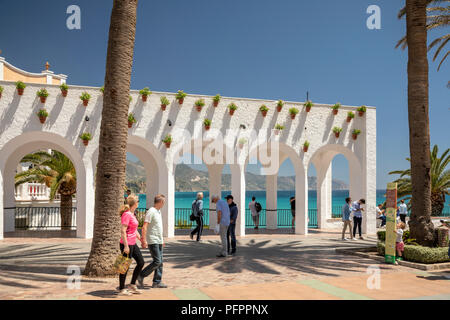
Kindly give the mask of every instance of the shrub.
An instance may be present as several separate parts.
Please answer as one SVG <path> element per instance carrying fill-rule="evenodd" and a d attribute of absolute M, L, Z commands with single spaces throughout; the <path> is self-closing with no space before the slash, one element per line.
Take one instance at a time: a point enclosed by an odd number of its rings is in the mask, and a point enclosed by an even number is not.
<path fill-rule="evenodd" d="M 98 90 L 101 91 L 103 94 L 104 92 L 104 86 L 103 86 Z"/>
<path fill-rule="evenodd" d="M 337 103 L 331 107 L 333 110 L 338 110 L 341 106 L 341 104 L 339 103 Z"/>
<path fill-rule="evenodd" d="M 231 102 L 228 106 L 229 109 L 232 110 L 236 110 L 237 108 L 236 104 L 232 103 Z"/>
<path fill-rule="evenodd" d="M 128 122 L 133 123 L 137 122 L 136 121 L 136 120 L 133 113 L 130 113 L 128 116 Z"/>
<path fill-rule="evenodd" d="M 90 133 L 85 132 L 80 135 L 80 139 L 87 141 L 92 140 L 92 137 Z"/>
<path fill-rule="evenodd" d="M 65 83 L 62 84 L 58 87 L 63 91 L 67 91 L 69 87 L 67 87 L 69 86 Z"/>
<path fill-rule="evenodd" d="M 355 129 L 352 131 L 352 135 L 359 135 L 361 132 L 361 130 L 357 129 Z"/>
<path fill-rule="evenodd" d="M 148 96 L 148 95 L 152 94 L 152 90 L 151 92 L 148 87 L 144 87 L 146 88 L 141 89 L 139 92 L 140 95 L 144 96 Z"/>
<path fill-rule="evenodd" d="M 340 127 L 334 127 L 333 130 L 334 133 L 338 133 L 342 132 L 343 129 Z"/>
<path fill-rule="evenodd" d="M 279 124 L 276 124 L 275 129 L 279 130 L 283 130 L 284 128 L 285 127 Z"/>
<path fill-rule="evenodd" d="M 4 89 L 1 85 L 0 88 L 0 93 L 2 93 Z"/>
<path fill-rule="evenodd" d="M 305 141 L 303 145 L 304 148 L 308 148 L 310 145 L 311 144 L 307 141 Z"/>
<path fill-rule="evenodd" d="M 133 101 L 132 100 L 132 96 L 130 94 L 129 98 L 129 102 Z"/>
<path fill-rule="evenodd" d="M 363 106 L 358 107 L 357 110 L 359 112 L 366 112 L 366 106 L 363 105 Z"/>
<path fill-rule="evenodd" d="M 39 97 L 48 97 L 49 95 L 49 94 L 45 88 L 43 89 L 41 89 L 37 91 L 36 95 Z"/>
<path fill-rule="evenodd" d="M 307 101 L 304 105 L 305 107 L 310 108 L 314 105 L 311 101 Z"/>
<path fill-rule="evenodd" d="M 176 95 L 176 99 L 178 100 L 183 99 L 188 95 L 181 90 L 178 90 L 177 94 Z"/>
<path fill-rule="evenodd" d="M 284 102 L 281 100 L 280 99 L 277 103 L 277 106 L 281 107 L 284 106 Z"/>
<path fill-rule="evenodd" d="M 268 111 L 270 109 L 265 105 L 260 105 L 262 106 L 258 109 L 263 112 L 265 111 Z"/>
<path fill-rule="evenodd" d="M 219 102 L 221 98 L 220 94 L 218 94 L 213 97 L 213 101 L 218 102 Z"/>
<path fill-rule="evenodd" d="M 80 99 L 84 101 L 85 100 L 90 100 L 91 97 L 90 94 L 86 93 L 88 92 L 83 92 L 81 96 L 80 95 Z"/>
<path fill-rule="evenodd" d="M 202 107 L 206 104 L 205 103 L 204 99 L 197 99 L 199 100 L 195 101 L 195 105 L 201 107 Z"/>
<path fill-rule="evenodd" d="M 238 144 L 244 144 L 248 141 L 247 140 L 246 138 L 240 138 L 238 142 L 240 143 Z"/>
<path fill-rule="evenodd" d="M 350 118 L 354 118 L 355 116 L 355 114 L 351 111 L 350 110 L 347 114 L 347 117 Z"/>
<path fill-rule="evenodd" d="M 206 118 L 203 122 L 205 126 L 210 126 L 212 122 L 211 120 Z"/>
<path fill-rule="evenodd" d="M 169 100 L 164 96 L 163 95 L 160 99 L 162 105 L 166 105 L 166 106 L 170 104 Z"/>
<path fill-rule="evenodd" d="M 377 233 L 377 237 L 379 241 L 384 242 L 385 242 L 386 232 L 385 230 L 381 230 L 383 231 L 378 231 Z"/>
<path fill-rule="evenodd" d="M 25 89 L 26 87 L 25 83 L 21 81 L 17 81 L 15 84 L 17 89 Z"/>
<path fill-rule="evenodd" d="M 172 141 L 173 140 L 171 135 L 169 134 L 168 133 L 162 141 L 165 143 L 171 143 Z"/>
<path fill-rule="evenodd" d="M 297 108 L 293 107 L 294 108 L 290 108 L 289 111 L 290 114 L 294 114 L 295 115 L 299 113 L 299 110 Z"/>
<path fill-rule="evenodd" d="M 426 264 L 447 262 L 450 261 L 448 254 L 448 247 L 434 248 L 426 247 L 418 245 L 405 245 L 403 254 L 403 258 L 407 261 L 422 263 Z M 379 241 L 377 244 L 377 252 L 381 255 L 385 256 L 385 244 Z"/>
<path fill-rule="evenodd" d="M 48 117 L 49 113 L 45 110 L 47 109 L 40 109 L 37 114 L 38 117 Z"/>

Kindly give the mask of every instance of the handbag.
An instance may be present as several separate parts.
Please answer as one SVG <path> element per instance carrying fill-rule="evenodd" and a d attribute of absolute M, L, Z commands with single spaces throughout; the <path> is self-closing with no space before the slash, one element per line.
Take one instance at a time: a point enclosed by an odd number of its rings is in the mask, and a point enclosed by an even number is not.
<path fill-rule="evenodd" d="M 128 256 L 123 256 L 121 253 L 116 259 L 116 260 L 113 267 L 117 274 L 124 274 L 128 271 L 130 264 L 131 266 L 132 259 L 129 258 L 129 254 L 126 255 Z"/>

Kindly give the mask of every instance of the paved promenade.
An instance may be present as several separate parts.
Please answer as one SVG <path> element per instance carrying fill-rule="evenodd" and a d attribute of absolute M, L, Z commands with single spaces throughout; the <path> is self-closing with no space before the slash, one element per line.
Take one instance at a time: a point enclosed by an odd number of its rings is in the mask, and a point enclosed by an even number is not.
<path fill-rule="evenodd" d="M 169 285 L 167 289 L 150 289 L 151 278 L 148 278 L 143 294 L 130 297 L 116 297 L 118 278 L 92 278 L 82 277 L 79 290 L 67 288 L 67 266 L 78 266 L 83 269 L 90 250 L 90 240 L 49 238 L 7 238 L 0 241 L 0 299 L 202 299 L 366 299 L 450 299 L 450 270 L 435 272 L 425 272 L 405 267 L 382 264 L 374 260 L 336 253 L 334 248 L 345 248 L 374 246 L 377 237 L 369 236 L 364 240 L 341 242 L 339 231 L 322 231 L 318 230 L 305 237 L 291 234 L 252 234 L 238 240 L 238 251 L 236 256 L 219 259 L 215 257 L 219 247 L 218 236 L 206 236 L 200 244 L 190 240 L 188 236 L 179 236 L 167 240 L 165 250 L 163 282 Z M 368 269 L 380 273 L 379 282 L 374 281 L 373 273 L 367 273 Z M 149 251 L 143 250 L 146 263 L 151 262 Z M 132 278 L 130 271 L 126 283 Z"/>

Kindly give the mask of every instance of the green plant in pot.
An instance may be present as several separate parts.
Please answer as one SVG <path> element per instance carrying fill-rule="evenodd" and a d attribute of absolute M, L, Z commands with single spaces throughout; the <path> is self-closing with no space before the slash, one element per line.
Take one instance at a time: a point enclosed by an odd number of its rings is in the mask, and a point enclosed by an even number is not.
<path fill-rule="evenodd" d="M 201 112 L 202 108 L 205 104 L 205 103 L 204 99 L 199 99 L 195 101 L 195 105 L 198 112 Z"/>
<path fill-rule="evenodd" d="M 338 114 L 338 111 L 341 106 L 341 104 L 339 103 L 337 103 L 331 107 L 333 111 L 333 114 L 336 115 Z"/>
<path fill-rule="evenodd" d="M 18 95 L 23 95 L 24 91 L 24 90 L 26 87 L 25 83 L 21 81 L 18 81 L 15 83 Z"/>
<path fill-rule="evenodd" d="M 333 130 L 334 133 L 336 138 L 339 138 L 340 134 L 341 133 L 343 129 L 340 127 L 334 127 Z"/>
<path fill-rule="evenodd" d="M 212 122 L 211 120 L 206 118 L 203 122 L 205 127 L 205 130 L 209 130 Z"/>
<path fill-rule="evenodd" d="M 303 151 L 306 152 L 307 152 L 310 145 L 310 143 L 306 140 L 303 145 Z"/>
<path fill-rule="evenodd" d="M 363 105 L 363 106 L 358 107 L 357 110 L 358 114 L 360 117 L 364 116 L 364 114 L 366 111 L 366 106 Z"/>
<path fill-rule="evenodd" d="M 239 148 L 242 149 L 243 149 L 244 145 L 247 143 L 247 139 L 245 138 L 241 138 L 238 140 Z"/>
<path fill-rule="evenodd" d="M 161 108 L 163 111 L 166 110 L 167 105 L 171 104 L 170 103 L 168 99 L 164 96 L 163 95 L 160 99 L 161 104 Z"/>
<path fill-rule="evenodd" d="M 150 88 L 146 87 L 142 89 L 139 92 L 140 96 L 141 95 L 143 103 L 147 101 L 147 97 L 151 94 L 153 93 L 148 89 Z"/>
<path fill-rule="evenodd" d="M 85 92 L 83 92 L 80 97 L 80 100 L 84 101 L 83 102 L 83 104 L 86 108 L 88 105 L 89 101 L 91 97 L 89 93 Z"/>
<path fill-rule="evenodd" d="M 104 94 L 104 86 L 100 87 L 99 91 L 103 94 Z"/>
<path fill-rule="evenodd" d="M 350 110 L 347 114 L 346 122 L 347 120 L 347 122 L 351 122 L 351 121 L 355 116 L 355 114 L 351 111 Z"/>
<path fill-rule="evenodd" d="M 220 94 L 218 94 L 214 96 L 213 99 L 213 106 L 216 107 L 217 107 L 221 99 L 221 98 Z"/>
<path fill-rule="evenodd" d="M 230 116 L 232 116 L 237 109 L 237 107 L 235 103 L 230 103 L 228 106 Z"/>
<path fill-rule="evenodd" d="M 280 131 L 284 129 L 284 126 L 279 124 L 276 124 L 275 127 L 275 132 L 274 130 L 275 135 L 278 135 Z"/>
<path fill-rule="evenodd" d="M 68 89 L 68 85 L 64 83 L 59 86 L 59 87 L 61 91 L 61 95 L 64 97 L 67 97 Z"/>
<path fill-rule="evenodd" d="M 176 98 L 178 101 L 179 105 L 182 105 L 184 101 L 184 98 L 188 95 L 181 90 L 178 90 L 177 95 L 176 93 Z"/>
<path fill-rule="evenodd" d="M 172 140 L 173 140 L 171 135 L 169 134 L 168 133 L 162 141 L 166 146 L 168 148 L 170 148 L 170 146 L 172 142 Z"/>
<path fill-rule="evenodd" d="M 306 112 L 309 112 L 314 105 L 311 101 L 307 101 L 304 105 L 306 109 Z"/>
<path fill-rule="evenodd" d="M 262 106 L 258 109 L 260 110 L 263 117 L 266 117 L 267 114 L 269 109 L 266 105 L 260 105 Z"/>
<path fill-rule="evenodd" d="M 129 113 L 128 118 L 128 128 L 131 128 L 132 127 L 135 122 L 136 124 L 136 120 L 133 113 Z"/>
<path fill-rule="evenodd" d="M 89 141 L 92 140 L 92 137 L 90 133 L 86 132 L 85 132 L 80 135 L 80 139 L 82 140 L 84 145 L 87 146 L 88 146 Z"/>
<path fill-rule="evenodd" d="M 1 85 L 0 87 L 0 99 L 2 97 L 2 93 L 4 89 Z"/>
<path fill-rule="evenodd" d="M 277 103 L 277 112 L 281 112 L 282 109 L 284 105 L 284 102 L 281 100 L 280 99 Z"/>
<path fill-rule="evenodd" d="M 46 110 L 47 109 L 40 109 L 37 114 L 37 116 L 38 116 L 41 123 L 44 124 L 49 114 Z"/>
<path fill-rule="evenodd" d="M 299 113 L 299 109 L 298 109 L 294 107 L 293 107 L 289 109 L 289 112 L 291 119 L 295 119 L 296 115 Z"/>
<path fill-rule="evenodd" d="M 356 140 L 358 136 L 361 132 L 362 131 L 358 129 L 354 129 L 352 132 L 352 137 L 355 141 Z"/>
<path fill-rule="evenodd" d="M 46 99 L 49 95 L 49 94 L 45 88 L 43 89 L 38 90 L 36 94 L 40 99 L 40 100 L 43 105 L 46 101 Z"/>

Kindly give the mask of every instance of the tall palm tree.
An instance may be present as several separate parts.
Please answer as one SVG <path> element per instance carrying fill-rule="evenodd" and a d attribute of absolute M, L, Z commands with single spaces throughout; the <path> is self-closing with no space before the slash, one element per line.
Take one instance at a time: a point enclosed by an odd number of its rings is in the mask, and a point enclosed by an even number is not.
<path fill-rule="evenodd" d="M 36 182 L 45 184 L 50 190 L 50 201 L 54 200 L 58 193 L 61 198 L 60 204 L 61 226 L 61 230 L 70 230 L 72 219 L 72 200 L 73 196 L 76 192 L 76 172 L 73 164 L 70 159 L 60 152 L 53 150 L 51 152 L 41 151 L 26 155 L 21 161 L 21 163 L 30 163 L 34 165 L 27 170 L 16 174 L 15 179 L 15 186 L 30 182 Z"/>
<path fill-rule="evenodd" d="M 431 30 L 444 27 L 448 27 L 450 24 L 450 0 L 427 0 L 428 7 L 426 11 L 430 14 L 427 17 L 427 30 Z M 449 43 L 450 39 L 450 34 L 446 34 L 439 37 L 434 40 L 429 44 L 428 49 L 429 51 L 435 47 L 438 46 L 433 57 L 433 61 L 435 61 L 441 52 L 444 47 Z M 396 48 L 400 47 L 404 50 L 407 46 L 407 41 L 406 36 L 397 42 Z M 437 70 L 439 70 L 442 64 L 450 54 L 450 51 L 447 51 L 444 55 L 439 64 Z M 406 8 L 404 7 L 399 11 L 398 18 L 400 19 L 404 17 L 406 13 Z"/>
<path fill-rule="evenodd" d="M 428 85 L 427 33 L 426 23 L 427 19 L 426 10 L 429 0 L 406 0 L 406 23 L 408 50 L 408 105 L 409 139 L 411 166 L 412 199 L 411 201 L 412 209 L 409 224 L 411 235 L 420 245 L 432 246 L 434 239 L 434 227 L 431 221 L 431 179 L 430 174 L 431 168 L 429 122 Z"/>
<path fill-rule="evenodd" d="M 446 201 L 445 196 L 450 194 L 449 192 L 450 184 L 450 170 L 447 170 L 447 167 L 450 162 L 450 149 L 447 149 L 439 158 L 438 153 L 438 147 L 436 144 L 431 152 L 431 213 L 434 216 L 440 216 L 444 207 Z M 405 170 L 397 170 L 388 173 L 391 174 L 398 174 L 401 176 L 395 181 L 398 185 L 398 196 L 403 197 L 407 200 L 411 199 L 412 188 L 411 179 L 411 169 Z M 406 160 L 411 161 L 408 157 Z"/>
<path fill-rule="evenodd" d="M 127 123 L 129 103 L 129 95 L 136 27 L 137 0 L 114 0 L 111 16 L 110 23 L 105 75 L 103 104 L 99 146 L 99 152 L 96 179 L 95 206 L 94 231 L 90 254 L 84 271 L 84 275 L 95 276 L 104 276 L 114 274 L 113 265 L 115 257 L 119 253 L 120 225 L 119 208 L 123 203 L 123 192 L 122 188 L 125 184 L 126 152 L 128 129 Z"/>

